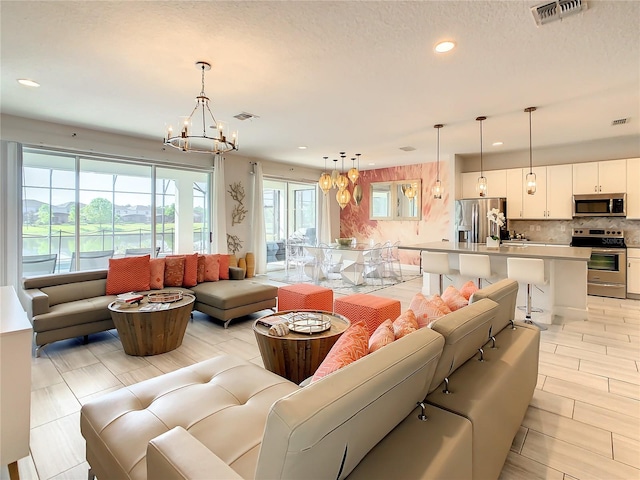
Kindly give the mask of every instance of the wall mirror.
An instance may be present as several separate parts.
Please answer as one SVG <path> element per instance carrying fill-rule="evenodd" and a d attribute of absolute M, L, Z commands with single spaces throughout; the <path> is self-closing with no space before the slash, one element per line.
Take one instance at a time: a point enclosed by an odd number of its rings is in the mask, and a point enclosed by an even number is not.
<path fill-rule="evenodd" d="M 371 183 L 370 194 L 370 218 L 374 220 L 419 220 L 421 215 L 421 179 L 406 180 L 385 182 L 377 182 Z"/>

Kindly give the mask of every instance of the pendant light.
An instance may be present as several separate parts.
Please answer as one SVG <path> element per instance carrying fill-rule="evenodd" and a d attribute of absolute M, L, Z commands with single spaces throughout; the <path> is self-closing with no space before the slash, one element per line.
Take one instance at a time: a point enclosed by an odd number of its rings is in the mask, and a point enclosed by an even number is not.
<path fill-rule="evenodd" d="M 341 191 L 346 190 L 349 184 L 349 180 L 345 174 L 344 173 L 344 162 L 345 156 L 346 158 L 345 152 L 340 152 L 340 153 L 342 160 L 342 167 L 339 175 L 336 181 L 336 185 L 340 192 Z"/>
<path fill-rule="evenodd" d="M 353 189 L 353 193 L 352 195 L 354 202 L 356 205 L 360 205 L 361 202 L 363 197 L 363 191 L 361 185 L 357 184 L 355 184 Z M 361 154 L 357 153 L 356 155 L 357 159 L 357 169 L 359 173 L 359 159 Z"/>
<path fill-rule="evenodd" d="M 355 185 L 359 177 L 359 169 L 356 168 L 355 163 L 356 158 L 354 157 L 350 160 L 352 160 L 352 168 L 349 170 L 347 175 L 352 184 Z"/>
<path fill-rule="evenodd" d="M 332 181 L 331 177 L 326 171 L 326 162 L 328 158 L 325 155 L 324 160 L 324 169 L 322 174 L 318 182 L 319 186 L 325 195 L 326 195 L 331 188 L 332 186 Z"/>
<path fill-rule="evenodd" d="M 532 195 L 536 194 L 536 174 L 532 172 L 532 116 L 532 112 L 536 111 L 537 107 L 528 107 L 523 110 L 529 114 L 529 172 L 526 176 L 526 186 L 527 194 Z"/>
<path fill-rule="evenodd" d="M 437 124 L 433 127 L 437 129 L 437 178 L 435 183 L 432 189 L 432 194 L 434 199 L 442 199 L 443 188 L 440 179 L 439 157 L 440 151 L 440 130 L 443 126 L 443 124 Z"/>
<path fill-rule="evenodd" d="M 475 119 L 480 122 L 480 176 L 477 181 L 476 188 L 479 197 L 483 197 L 487 196 L 488 191 L 487 180 L 483 173 L 483 142 L 482 144 L 483 137 L 482 122 L 488 117 L 484 116 L 480 116 Z"/>
<path fill-rule="evenodd" d="M 337 164 L 338 160 L 334 158 L 333 163 L 334 161 L 334 168 L 331 173 L 332 187 L 335 188 L 337 187 L 337 181 L 340 174 L 339 170 L 337 168 Z"/>

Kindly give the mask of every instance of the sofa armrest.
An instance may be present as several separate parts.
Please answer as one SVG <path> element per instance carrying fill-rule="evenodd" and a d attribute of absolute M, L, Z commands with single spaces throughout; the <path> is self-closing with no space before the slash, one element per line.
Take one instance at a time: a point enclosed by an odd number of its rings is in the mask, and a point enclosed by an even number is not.
<path fill-rule="evenodd" d="M 176 480 L 195 479 L 223 479 L 238 480 L 242 478 L 230 467 L 193 436 L 183 428 L 179 426 L 151 440 L 147 447 L 147 478 L 152 479 Z"/>
<path fill-rule="evenodd" d="M 50 308 L 48 295 L 39 289 L 29 289 L 27 290 L 23 290 L 26 301 L 24 306 L 30 319 L 31 319 L 35 316 L 48 313 Z"/>

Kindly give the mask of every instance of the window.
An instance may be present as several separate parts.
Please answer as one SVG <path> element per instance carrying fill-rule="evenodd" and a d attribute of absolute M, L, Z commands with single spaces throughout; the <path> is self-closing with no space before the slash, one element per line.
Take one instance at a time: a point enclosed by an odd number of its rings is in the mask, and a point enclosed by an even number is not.
<path fill-rule="evenodd" d="M 114 159 L 91 158 L 42 150 L 25 148 L 23 152 L 23 272 L 24 276 L 108 267 L 108 258 L 148 252 L 155 254 L 157 249 L 166 254 L 178 251 L 209 252 L 210 204 L 210 172 L 165 168 Z"/>

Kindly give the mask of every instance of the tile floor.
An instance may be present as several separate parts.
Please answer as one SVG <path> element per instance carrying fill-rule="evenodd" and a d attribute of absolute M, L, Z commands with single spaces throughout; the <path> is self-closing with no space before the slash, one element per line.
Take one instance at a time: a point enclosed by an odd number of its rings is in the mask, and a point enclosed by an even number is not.
<path fill-rule="evenodd" d="M 590 296 L 588 321 L 554 325 L 542 334 L 538 383 L 530 408 L 514 441 L 501 475 L 501 480 L 546 478 L 553 479 L 640 479 L 640 301 L 607 299 Z M 124 354 L 115 330 L 91 336 L 89 344 L 84 345 L 78 340 L 61 341 L 46 347 L 41 358 L 33 358 L 32 369 L 31 434 L 31 455 L 18 462 L 22 479 L 85 479 L 88 466 L 84 460 L 84 441 L 79 430 L 79 412 L 82 404 L 95 397 L 133 383 L 224 353 L 232 353 L 262 366 L 251 327 L 252 319 L 232 322 L 227 330 L 204 315 L 196 312 L 194 321 L 189 324 L 182 346 L 173 352 L 150 357 L 132 357 Z M 375 295 L 401 299 L 403 309 L 407 309 L 413 295 L 421 288 L 421 279 L 378 290 Z M 0 479 L 9 478 L 6 466 L 1 466 Z"/>

